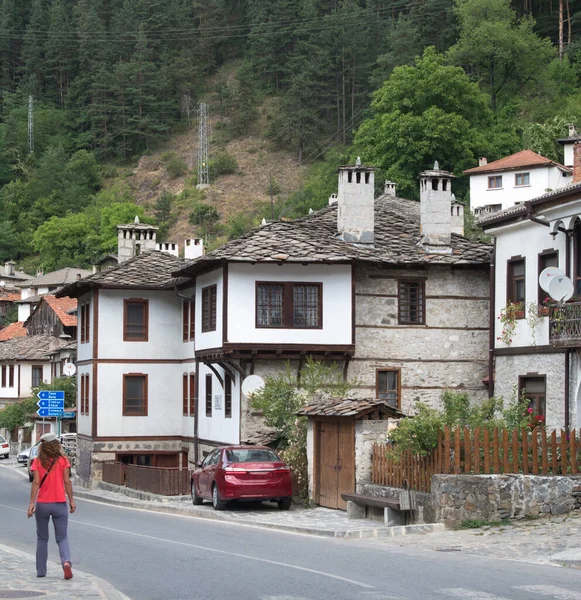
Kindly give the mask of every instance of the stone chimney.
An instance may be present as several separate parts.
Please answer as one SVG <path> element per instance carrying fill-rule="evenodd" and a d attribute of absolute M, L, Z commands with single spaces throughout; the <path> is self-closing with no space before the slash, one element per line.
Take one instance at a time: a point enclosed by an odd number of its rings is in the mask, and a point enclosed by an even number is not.
<path fill-rule="evenodd" d="M 573 145 L 573 174 L 572 183 L 577 183 L 581 182 L 581 142 L 575 142 Z"/>
<path fill-rule="evenodd" d="M 38 268 L 36 274 L 36 276 L 37 278 L 43 276 L 43 270 L 42 268 Z"/>
<path fill-rule="evenodd" d="M 386 180 L 384 184 L 384 195 L 389 197 L 391 198 L 395 198 L 396 196 L 396 185 L 393 181 Z"/>
<path fill-rule="evenodd" d="M 420 222 L 421 242 L 427 251 L 433 253 L 451 253 L 452 211 L 453 196 L 451 189 L 451 181 L 454 175 L 446 171 L 440 170 L 437 160 L 433 169 L 420 173 Z"/>
<path fill-rule="evenodd" d="M 203 242 L 203 238 L 193 238 L 191 239 L 186 239 L 184 246 L 184 258 L 188 260 L 192 260 L 199 257 L 204 255 L 205 251 Z"/>
<path fill-rule="evenodd" d="M 569 137 L 576 137 L 577 135 L 576 126 L 573 124 L 569 124 L 568 128 L 569 130 Z"/>
<path fill-rule="evenodd" d="M 373 243 L 374 237 L 374 168 L 362 166 L 358 156 L 355 166 L 341 166 L 338 170 L 339 174 L 337 224 L 338 232 L 343 240 L 354 243 Z"/>
<path fill-rule="evenodd" d="M 464 205 L 456 200 L 455 196 L 456 195 L 452 194 L 451 213 L 451 232 L 459 235 L 464 236 Z"/>
<path fill-rule="evenodd" d="M 134 223 L 130 224 L 117 226 L 118 236 L 118 262 L 120 263 L 140 254 L 144 251 L 152 250 L 156 250 L 156 234 L 158 227 L 145 224 L 140 224 L 138 217 L 136 217 Z"/>
<path fill-rule="evenodd" d="M 9 260 L 5 262 L 5 275 L 8 276 L 14 275 L 15 269 L 14 271 L 15 264 L 14 262 Z"/>
<path fill-rule="evenodd" d="M 160 242 L 162 243 L 156 243 L 156 250 L 170 254 L 176 257 L 179 257 L 179 248 L 178 244 L 174 243 Z"/>
<path fill-rule="evenodd" d="M 479 167 L 480 167 L 484 166 L 488 164 L 487 159 L 486 157 L 483 157 L 479 158 Z"/>
<path fill-rule="evenodd" d="M 337 194 L 331 194 L 329 198 L 328 203 L 330 205 L 337 203 L 338 199 Z"/>

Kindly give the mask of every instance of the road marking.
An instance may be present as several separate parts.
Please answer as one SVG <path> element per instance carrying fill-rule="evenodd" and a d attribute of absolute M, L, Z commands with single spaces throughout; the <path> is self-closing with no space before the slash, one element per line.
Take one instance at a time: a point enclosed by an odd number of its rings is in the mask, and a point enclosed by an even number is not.
<path fill-rule="evenodd" d="M 188 547 L 215 553 L 273 565 L 309 573 L 341 581 L 360 587 L 368 589 L 375 589 L 375 586 L 351 579 L 326 572 L 272 560 L 227 551 L 199 545 L 176 541 L 114 528 L 106 527 L 71 519 L 75 523 L 104 530 L 122 534 L 127 534 L 133 536 L 176 545 Z M 27 511 L 1 504 L 0 505 L 10 509 L 25 513 Z"/>
<path fill-rule="evenodd" d="M 450 588 L 448 589 L 436 590 L 436 593 L 454 597 L 455 598 L 470 600 L 510 600 L 508 598 L 486 593 L 481 591 L 464 588 Z"/>
<path fill-rule="evenodd" d="M 365 600 L 406 600 L 404 597 L 398 596 L 389 595 L 384 592 L 378 591 L 372 591 L 370 592 L 361 592 L 359 598 L 363 598 Z"/>
<path fill-rule="evenodd" d="M 527 585 L 523 586 L 515 586 L 515 589 L 521 590 L 553 598 L 555 600 L 581 600 L 581 593 L 563 588 L 546 585 Z"/>

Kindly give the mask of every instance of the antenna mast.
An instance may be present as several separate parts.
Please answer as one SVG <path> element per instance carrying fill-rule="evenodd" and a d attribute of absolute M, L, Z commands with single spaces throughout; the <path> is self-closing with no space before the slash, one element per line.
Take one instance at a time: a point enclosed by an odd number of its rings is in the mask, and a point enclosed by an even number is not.
<path fill-rule="evenodd" d="M 28 100 L 28 140 L 29 154 L 34 154 L 34 129 L 33 106 L 33 97 L 31 93 Z"/>
<path fill-rule="evenodd" d="M 208 109 L 206 103 L 200 103 L 199 108 L 199 124 L 198 147 L 198 180 L 197 189 L 203 189 L 209 187 L 208 150 Z"/>

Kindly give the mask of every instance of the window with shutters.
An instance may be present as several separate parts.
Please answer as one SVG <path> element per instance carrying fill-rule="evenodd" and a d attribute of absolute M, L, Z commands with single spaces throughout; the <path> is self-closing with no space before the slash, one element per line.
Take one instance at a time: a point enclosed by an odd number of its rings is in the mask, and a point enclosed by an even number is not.
<path fill-rule="evenodd" d="M 189 303 L 190 313 L 190 319 L 189 340 L 193 341 L 195 337 L 195 301 L 194 299 Z"/>
<path fill-rule="evenodd" d="M 1 387 L 4 388 L 7 386 L 7 367 L 4 365 L 2 365 L 1 370 Z"/>
<path fill-rule="evenodd" d="M 212 375 L 207 374 L 205 378 L 205 411 L 206 417 L 212 417 Z"/>
<path fill-rule="evenodd" d="M 189 313 L 190 315 L 189 304 L 191 304 L 187 301 L 183 301 L 182 312 L 182 336 L 183 342 L 189 342 Z"/>
<path fill-rule="evenodd" d="M 148 300 L 138 299 L 128 299 L 124 301 L 124 341 L 148 341 Z"/>
<path fill-rule="evenodd" d="M 123 376 L 123 416 L 147 416 L 148 408 L 148 376 L 144 374 L 127 374 Z"/>
<path fill-rule="evenodd" d="M 217 285 L 212 285 L 202 289 L 202 326 L 201 328 L 202 332 L 216 331 L 217 290 Z"/>
<path fill-rule="evenodd" d="M 262 282 L 256 282 L 256 328 L 312 329 L 322 328 L 322 283 L 304 283 L 286 282 L 282 283 Z"/>
<path fill-rule="evenodd" d="M 12 388 L 15 386 L 14 377 L 15 369 L 14 365 L 9 365 L 8 370 L 8 376 L 9 374 L 8 381 L 8 387 Z"/>
<path fill-rule="evenodd" d="M 81 343 L 88 343 L 90 338 L 90 303 L 83 303 L 80 307 L 80 337 Z"/>
<path fill-rule="evenodd" d="M 190 416 L 195 418 L 195 374 L 190 372 L 189 379 L 189 406 Z"/>
<path fill-rule="evenodd" d="M 398 283 L 398 324 L 425 325 L 425 282 L 420 280 L 400 280 Z"/>
<path fill-rule="evenodd" d="M 183 373 L 182 381 L 182 385 L 183 391 L 182 395 L 183 405 L 183 416 L 188 416 L 188 406 L 189 402 L 188 385 L 188 375 Z"/>
<path fill-rule="evenodd" d="M 225 374 L 224 379 L 224 402 L 225 418 L 232 418 L 232 380 L 231 375 Z"/>
<path fill-rule="evenodd" d="M 399 409 L 401 405 L 400 369 L 381 369 L 376 371 L 376 398 L 387 401 L 388 404 L 394 408 Z"/>

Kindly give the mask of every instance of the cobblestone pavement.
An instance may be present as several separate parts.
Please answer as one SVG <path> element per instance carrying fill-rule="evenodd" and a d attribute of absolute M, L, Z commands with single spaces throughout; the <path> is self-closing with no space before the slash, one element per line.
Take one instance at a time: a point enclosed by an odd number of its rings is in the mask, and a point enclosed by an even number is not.
<path fill-rule="evenodd" d="M 129 600 L 128 597 L 114 589 L 108 582 L 96 577 L 77 570 L 73 567 L 73 579 L 64 581 L 62 567 L 57 563 L 49 563 L 47 576 L 43 578 L 36 578 L 35 557 L 29 554 L 0 545 L 0 597 L 7 598 L 52 598 L 60 600 Z"/>

